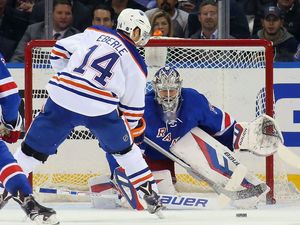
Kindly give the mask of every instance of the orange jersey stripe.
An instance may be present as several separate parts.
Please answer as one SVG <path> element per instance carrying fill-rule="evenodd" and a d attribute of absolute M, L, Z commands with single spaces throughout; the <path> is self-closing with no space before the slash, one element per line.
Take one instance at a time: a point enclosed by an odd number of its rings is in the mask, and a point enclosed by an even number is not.
<path fill-rule="evenodd" d="M 50 52 L 56 55 L 60 56 L 66 59 L 68 59 L 67 55 L 66 55 L 63 53 L 59 52 L 55 50 L 53 50 Z"/>
<path fill-rule="evenodd" d="M 55 76 L 53 76 L 53 79 L 57 79 L 56 80 L 65 82 L 65 83 L 73 85 L 73 86 L 81 88 L 95 93 L 103 95 L 108 97 L 117 98 L 115 97 L 111 94 L 107 92 L 92 88 L 88 86 L 72 81 L 62 78 Z"/>
<path fill-rule="evenodd" d="M 142 114 L 137 114 L 125 112 L 123 112 L 123 115 L 128 116 L 137 117 L 141 117 L 144 115 Z"/>
<path fill-rule="evenodd" d="M 152 173 L 148 174 L 148 175 L 138 179 L 135 181 L 131 183 L 134 185 L 140 182 L 145 181 L 151 178 L 152 177 L 153 177 Z"/>

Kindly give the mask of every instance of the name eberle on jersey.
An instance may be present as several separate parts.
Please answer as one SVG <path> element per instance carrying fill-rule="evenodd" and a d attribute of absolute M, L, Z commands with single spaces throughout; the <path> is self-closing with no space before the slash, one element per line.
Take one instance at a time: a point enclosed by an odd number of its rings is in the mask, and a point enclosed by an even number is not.
<path fill-rule="evenodd" d="M 128 53 L 128 51 L 121 42 L 115 39 L 114 37 L 106 35 L 100 35 L 100 36 L 97 40 L 98 42 L 102 42 L 107 44 L 114 48 L 121 57 L 124 53 Z"/>

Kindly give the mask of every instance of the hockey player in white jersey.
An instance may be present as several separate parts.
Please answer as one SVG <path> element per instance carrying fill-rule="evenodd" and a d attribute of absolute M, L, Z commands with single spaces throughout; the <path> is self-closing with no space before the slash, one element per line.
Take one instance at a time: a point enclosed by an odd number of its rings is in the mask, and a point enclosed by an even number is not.
<path fill-rule="evenodd" d="M 88 28 L 82 33 L 57 41 L 51 52 L 51 64 L 56 73 L 46 86 L 49 96 L 42 110 L 32 123 L 20 148 L 14 155 L 26 172 L 31 172 L 36 166 L 45 162 L 50 155 L 57 153 L 57 148 L 67 137 L 73 128 L 80 125 L 87 127 L 98 140 L 100 145 L 107 153 L 112 155 L 125 170 L 127 175 L 139 194 L 146 202 L 150 213 L 157 213 L 162 207 L 157 194 L 157 188 L 152 175 L 144 159 L 138 146 L 133 143 L 133 137 L 131 133 L 136 129 L 142 129 L 139 122 L 143 116 L 144 108 L 144 99 L 147 71 L 145 63 L 135 46 L 143 46 L 148 42 L 151 28 L 148 20 L 143 11 L 128 8 L 122 11 L 118 18 L 117 29 L 113 30 L 102 26 L 93 26 Z"/>

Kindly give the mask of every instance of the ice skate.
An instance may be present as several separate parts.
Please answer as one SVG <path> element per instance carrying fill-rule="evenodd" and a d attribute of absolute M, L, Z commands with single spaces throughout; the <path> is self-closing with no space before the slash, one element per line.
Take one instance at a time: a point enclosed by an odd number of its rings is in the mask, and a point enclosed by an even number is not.
<path fill-rule="evenodd" d="M 154 191 L 152 189 L 150 182 L 146 182 L 146 183 L 140 186 L 139 189 L 141 191 L 144 193 L 144 197 L 143 198 L 147 204 L 147 211 L 151 214 L 155 214 L 160 218 L 164 218 L 164 217 L 161 211 L 164 208 L 159 198 L 158 194 Z"/>
<path fill-rule="evenodd" d="M 5 189 L 1 195 L 0 193 L 0 209 L 2 209 L 8 202 L 12 197 L 12 195 L 10 195 Z"/>
<path fill-rule="evenodd" d="M 48 208 L 41 205 L 36 201 L 32 195 L 23 198 L 21 197 L 13 197 L 15 201 L 19 203 L 21 207 L 30 219 L 38 224 L 46 224 L 56 225 L 60 224 L 56 217 L 56 212 L 52 208 Z"/>

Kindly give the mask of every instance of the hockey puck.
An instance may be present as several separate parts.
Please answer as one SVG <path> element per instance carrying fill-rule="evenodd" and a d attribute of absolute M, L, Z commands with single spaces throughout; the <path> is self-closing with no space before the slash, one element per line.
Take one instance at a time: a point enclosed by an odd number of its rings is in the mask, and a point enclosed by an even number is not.
<path fill-rule="evenodd" d="M 242 218 L 247 217 L 247 213 L 236 213 L 236 217 L 240 217 L 238 218 L 244 217 Z"/>

